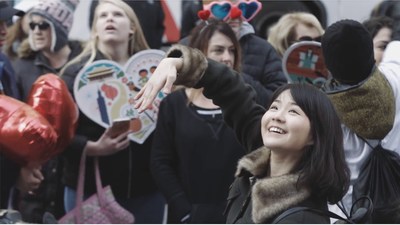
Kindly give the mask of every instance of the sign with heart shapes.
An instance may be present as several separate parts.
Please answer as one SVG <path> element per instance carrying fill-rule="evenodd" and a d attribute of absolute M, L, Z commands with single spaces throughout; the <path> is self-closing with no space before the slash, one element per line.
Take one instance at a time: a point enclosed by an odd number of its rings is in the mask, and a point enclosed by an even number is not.
<path fill-rule="evenodd" d="M 151 49 L 138 52 L 130 58 L 123 68 L 113 61 L 107 60 L 98 60 L 83 68 L 76 77 L 74 85 L 74 93 L 77 104 L 81 111 L 89 118 L 98 124 L 106 128 L 112 124 L 112 121 L 121 118 L 131 118 L 130 127 L 131 133 L 128 137 L 133 141 L 142 144 L 155 129 L 159 105 L 164 96 L 163 92 L 160 92 L 151 107 L 140 115 L 133 106 L 135 102 L 134 97 L 146 83 L 165 54 L 164 51 Z"/>

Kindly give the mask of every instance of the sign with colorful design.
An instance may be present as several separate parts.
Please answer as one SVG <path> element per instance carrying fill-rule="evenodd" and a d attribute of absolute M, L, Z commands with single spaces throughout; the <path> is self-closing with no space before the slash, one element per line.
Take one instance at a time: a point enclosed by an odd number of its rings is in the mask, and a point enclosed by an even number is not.
<path fill-rule="evenodd" d="M 323 57 L 321 45 L 319 42 L 311 41 L 303 41 L 296 43 L 289 47 L 284 54 L 282 62 L 284 72 L 286 76 L 290 83 L 309 83 L 315 86 L 320 87 L 329 79 L 330 75 L 325 65 Z"/>
<path fill-rule="evenodd" d="M 83 68 L 76 77 L 74 85 L 74 93 L 77 104 L 81 111 L 89 118 L 105 128 L 109 127 L 113 120 L 126 117 L 131 118 L 130 128 L 132 132 L 128 137 L 133 141 L 142 144 L 155 129 L 159 105 L 165 94 L 160 92 L 153 104 L 151 108 L 140 114 L 137 111 L 133 106 L 135 102 L 134 97 L 144 85 L 152 74 L 159 63 L 166 53 L 160 50 L 144 50 L 132 56 L 128 61 L 124 68 L 112 61 L 108 60 L 98 60 Z"/>

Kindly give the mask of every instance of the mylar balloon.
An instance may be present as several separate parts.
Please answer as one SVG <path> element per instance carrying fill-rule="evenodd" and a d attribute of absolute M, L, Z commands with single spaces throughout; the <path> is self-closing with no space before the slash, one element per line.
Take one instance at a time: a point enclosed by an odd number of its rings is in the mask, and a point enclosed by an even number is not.
<path fill-rule="evenodd" d="M 78 118 L 78 109 L 64 81 L 59 76 L 52 74 L 46 74 L 39 77 L 32 86 L 32 88 L 27 100 L 27 103 L 44 117 L 52 125 L 58 136 L 57 148 L 55 152 L 51 152 L 52 155 L 56 155 L 65 149 L 74 136 Z"/>
<path fill-rule="evenodd" d="M 50 153 L 56 151 L 57 135 L 52 125 L 41 115 L 30 106 L 24 103 L 10 97 L 4 95 L 0 95 L 0 149 L 6 156 L 23 166 L 29 163 L 42 163 L 53 157 Z"/>

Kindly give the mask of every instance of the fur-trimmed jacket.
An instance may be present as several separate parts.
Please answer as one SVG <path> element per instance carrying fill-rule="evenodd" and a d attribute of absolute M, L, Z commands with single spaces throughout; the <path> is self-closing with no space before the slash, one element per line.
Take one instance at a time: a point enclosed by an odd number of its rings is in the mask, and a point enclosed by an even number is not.
<path fill-rule="evenodd" d="M 327 206 L 326 201 L 313 197 L 309 188 L 305 186 L 300 186 L 296 183 L 299 177 L 297 173 L 283 175 L 276 177 L 270 177 L 266 176 L 271 151 L 264 147 L 262 147 L 244 157 L 239 161 L 236 173 L 236 179 L 230 188 L 226 210 L 227 218 L 227 223 L 271 223 L 274 219 L 287 210 L 293 207 L 302 206 L 317 209 L 327 210 Z M 307 211 L 299 211 L 286 217 L 279 223 L 330 223 L 329 218 Z"/>
<path fill-rule="evenodd" d="M 255 102 L 255 92 L 236 72 L 223 65 L 205 57 L 199 50 L 180 45 L 175 45 L 166 53 L 167 57 L 183 57 L 182 67 L 175 83 L 197 88 L 205 87 L 203 92 L 206 97 L 212 99 L 215 104 L 221 107 L 224 119 L 228 126 L 233 128 L 239 141 L 248 152 L 258 149 L 244 157 L 239 163 L 237 177 L 230 190 L 228 200 L 228 207 L 226 208 L 227 222 L 248 223 L 270 223 L 280 213 L 294 206 L 307 206 L 313 208 L 327 210 L 327 200 L 313 199 L 315 195 L 305 187 L 295 187 L 298 175 L 292 174 L 272 178 L 264 177 L 269 159 L 269 151 L 263 148 L 259 149 L 263 144 L 261 134 L 261 120 L 266 110 Z M 321 217 L 309 212 L 303 211 L 295 213 L 283 222 L 294 223 L 329 223 L 329 219 Z M 244 214 L 240 216 L 243 203 L 247 200 L 248 204 L 243 209 Z M 283 191 L 286 195 L 282 196 L 278 195 Z M 250 180 L 255 181 L 252 187 Z M 253 193 L 248 197 L 251 189 Z M 235 220 L 239 214 L 239 220 Z"/>

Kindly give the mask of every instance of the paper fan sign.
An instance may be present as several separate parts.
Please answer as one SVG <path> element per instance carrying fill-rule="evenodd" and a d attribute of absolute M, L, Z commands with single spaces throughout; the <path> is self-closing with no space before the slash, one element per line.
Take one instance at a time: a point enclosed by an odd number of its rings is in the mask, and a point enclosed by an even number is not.
<path fill-rule="evenodd" d="M 144 50 L 132 56 L 128 61 L 124 69 L 114 62 L 109 60 L 98 60 L 83 68 L 76 77 L 74 85 L 74 93 L 77 104 L 81 111 L 89 118 L 98 124 L 106 128 L 110 126 L 113 120 L 126 117 L 131 118 L 130 129 L 132 132 L 128 137 L 133 141 L 142 144 L 155 129 L 159 104 L 165 94 L 160 92 L 153 104 L 151 108 L 140 114 L 137 111 L 133 106 L 135 102 L 134 97 L 147 81 L 161 60 L 164 58 L 165 52 L 158 50 Z"/>
<path fill-rule="evenodd" d="M 319 88 L 323 85 L 330 76 L 330 74 L 325 65 L 323 57 L 321 45 L 319 42 L 311 41 L 302 41 L 292 45 L 288 48 L 284 54 L 282 62 L 284 72 L 286 76 L 290 83 L 309 83 Z"/>

